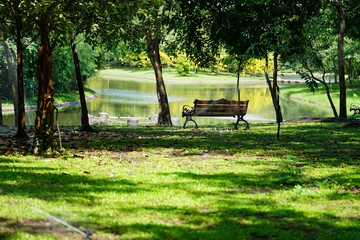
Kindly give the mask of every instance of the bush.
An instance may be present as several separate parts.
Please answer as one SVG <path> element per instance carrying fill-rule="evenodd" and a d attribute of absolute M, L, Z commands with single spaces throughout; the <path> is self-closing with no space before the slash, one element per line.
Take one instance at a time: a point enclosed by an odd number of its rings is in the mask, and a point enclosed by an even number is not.
<path fill-rule="evenodd" d="M 184 76 L 188 76 L 190 72 L 191 68 L 191 64 L 189 60 L 185 57 L 187 56 L 183 54 L 179 54 L 176 59 L 175 62 L 175 67 L 177 70 L 179 74 L 179 75 Z"/>

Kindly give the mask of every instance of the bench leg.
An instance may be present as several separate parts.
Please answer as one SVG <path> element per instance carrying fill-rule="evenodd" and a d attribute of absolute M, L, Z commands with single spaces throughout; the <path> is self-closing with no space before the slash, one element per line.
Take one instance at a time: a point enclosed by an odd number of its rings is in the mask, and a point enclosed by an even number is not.
<path fill-rule="evenodd" d="M 195 128 L 199 128 L 198 127 L 197 123 L 193 120 L 191 116 L 186 116 L 186 120 L 183 126 L 183 129 L 187 128 L 186 127 L 187 122 L 190 121 L 194 122 L 195 126 Z"/>
<path fill-rule="evenodd" d="M 238 130 L 236 129 L 238 129 L 238 124 L 240 120 L 240 116 L 237 116 L 237 121 L 236 121 L 234 129 Z"/>
<path fill-rule="evenodd" d="M 238 128 L 239 121 L 243 121 L 246 125 L 245 129 L 243 130 L 247 130 L 250 129 L 249 124 L 245 119 L 244 120 L 242 116 L 237 116 L 237 120 L 235 124 L 235 129 L 239 129 Z"/>
<path fill-rule="evenodd" d="M 241 120 L 244 121 L 246 125 L 245 129 L 243 130 L 247 130 L 250 129 L 249 123 L 244 119 Z"/>
<path fill-rule="evenodd" d="M 184 125 L 183 124 L 183 129 L 187 128 L 186 127 L 186 124 L 188 120 L 186 118 Z"/>

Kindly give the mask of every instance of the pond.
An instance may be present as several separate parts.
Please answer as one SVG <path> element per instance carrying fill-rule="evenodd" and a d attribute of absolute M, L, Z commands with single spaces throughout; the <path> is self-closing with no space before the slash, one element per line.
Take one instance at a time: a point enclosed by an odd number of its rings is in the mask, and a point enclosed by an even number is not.
<path fill-rule="evenodd" d="M 98 116 L 100 112 L 105 112 L 120 121 L 126 123 L 127 117 L 137 117 L 142 121 L 147 122 L 150 115 L 158 113 L 158 107 L 155 84 L 155 80 L 145 80 L 141 81 L 130 79 L 129 80 L 97 76 L 91 79 L 87 86 L 97 92 L 97 98 L 88 102 L 88 110 L 90 115 Z M 191 81 L 184 84 L 177 82 L 173 83 L 169 81 L 166 84 L 171 116 L 175 119 L 179 119 L 179 125 L 184 122 L 181 115 L 183 105 L 192 105 L 195 99 L 217 99 L 224 98 L 237 100 L 236 78 L 233 83 L 200 83 L 195 81 Z M 245 118 L 249 123 L 262 122 L 275 122 L 275 115 L 269 91 L 265 81 L 257 80 L 241 80 L 240 89 L 241 100 L 250 99 L 248 112 Z M 284 119 L 293 119 L 307 117 L 323 117 L 326 113 L 315 108 L 287 99 L 281 99 L 281 103 Z M 59 118 L 59 125 L 80 125 L 81 114 L 79 106 L 60 109 Z M 234 121 L 234 118 L 229 117 L 227 118 L 197 118 L 198 124 L 210 124 L 227 121 Z M 33 125 L 35 117 L 33 112 L 27 112 L 27 126 Z M 4 121 L 5 125 L 13 126 L 13 115 L 4 115 Z"/>

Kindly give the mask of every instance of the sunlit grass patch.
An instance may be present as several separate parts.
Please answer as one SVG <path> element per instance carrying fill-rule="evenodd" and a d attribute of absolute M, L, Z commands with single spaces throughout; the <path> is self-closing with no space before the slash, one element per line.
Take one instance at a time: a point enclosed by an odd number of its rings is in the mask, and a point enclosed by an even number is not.
<path fill-rule="evenodd" d="M 358 173 L 359 161 L 357 144 L 360 138 L 356 128 L 344 128 L 342 123 L 300 123 L 282 125 L 281 139 L 276 140 L 276 126 L 272 124 L 253 125 L 249 131 L 234 130 L 221 126 L 208 126 L 197 129 L 166 128 L 154 126 L 150 127 L 108 127 L 98 128 L 99 132 L 85 133 L 72 130 L 70 138 L 65 128 L 63 142 L 66 152 L 65 156 L 53 158 L 39 158 L 17 152 L 14 157 L 4 144 L 0 150 L 5 154 L 0 157 L 0 239 L 82 239 L 81 235 L 35 211 L 32 207 L 37 207 L 63 220 L 84 232 L 93 232 L 93 239 L 240 239 L 288 239 L 356 239 L 360 237 L 358 220 L 360 183 Z"/>

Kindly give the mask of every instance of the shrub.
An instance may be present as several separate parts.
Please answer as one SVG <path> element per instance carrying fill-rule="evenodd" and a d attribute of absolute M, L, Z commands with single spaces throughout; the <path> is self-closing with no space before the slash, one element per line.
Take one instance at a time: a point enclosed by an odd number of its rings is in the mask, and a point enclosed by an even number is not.
<path fill-rule="evenodd" d="M 178 55 L 175 61 L 175 67 L 177 70 L 178 71 L 179 75 L 184 76 L 188 76 L 190 72 L 191 68 L 191 64 L 190 62 L 187 58 L 185 54 L 178 54 Z"/>

